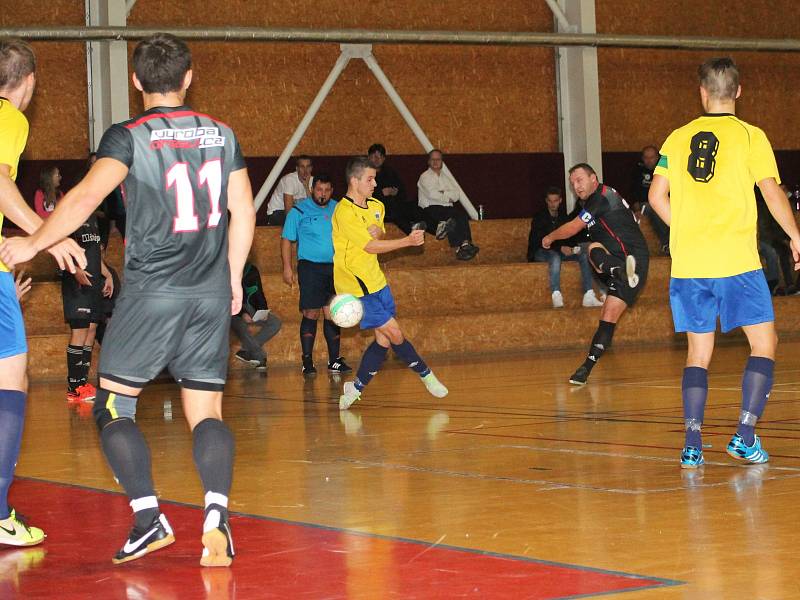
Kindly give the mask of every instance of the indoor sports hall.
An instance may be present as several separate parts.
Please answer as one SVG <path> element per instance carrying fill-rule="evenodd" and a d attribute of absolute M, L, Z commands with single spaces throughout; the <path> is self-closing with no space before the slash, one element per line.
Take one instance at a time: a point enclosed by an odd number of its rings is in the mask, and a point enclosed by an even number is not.
<path fill-rule="evenodd" d="M 710 57 L 731 56 L 742 74 L 736 116 L 761 128 L 770 140 L 794 216 L 800 211 L 800 118 L 795 107 L 800 76 L 800 14 L 793 0 L 639 2 L 635 0 L 457 0 L 354 3 L 335 1 L 0 0 L 0 36 L 27 39 L 36 51 L 36 93 L 25 115 L 31 127 L 15 184 L 32 205 L 42 169 L 57 164 L 65 193 L 79 181 L 106 128 L 143 112 L 141 96 L 131 83 L 129 62 L 136 42 L 160 30 L 181 36 L 192 50 L 193 80 L 186 103 L 231 125 L 241 144 L 259 215 L 250 260 L 259 269 L 269 311 L 282 321 L 281 330 L 265 346 L 267 369 L 259 370 L 234 358 L 240 343 L 233 335 L 222 413 L 237 442 L 229 510 L 236 555 L 230 568 L 200 567 L 203 496 L 178 387 L 167 374 L 145 387 L 135 420 L 148 442 L 159 505 L 174 527 L 174 544 L 118 566 L 110 561 L 130 528 L 131 508 L 103 455 L 90 403 L 65 401 L 69 328 L 63 320 L 60 277 L 54 259 L 44 252 L 22 267 L 34 282 L 21 301 L 27 335 L 29 392 L 22 447 L 8 501 L 48 535 L 39 546 L 0 548 L 0 598 L 117 599 L 528 599 L 593 598 L 660 599 L 800 599 L 797 507 L 800 494 L 800 303 L 793 266 L 779 271 L 772 298 L 778 342 L 771 393 L 756 429 L 770 460 L 762 464 L 737 463 L 725 450 L 740 417 L 743 375 L 750 349 L 741 330 L 721 334 L 709 367 L 701 468 L 680 468 L 685 426 L 681 380 L 687 358 L 687 336 L 674 331 L 670 300 L 671 257 L 647 213 L 634 206 L 649 252 L 649 274 L 636 303 L 620 317 L 613 342 L 584 385 L 571 385 L 569 376 L 585 358 L 602 309 L 584 306 L 579 264 L 565 261 L 561 269 L 562 306 L 556 309 L 546 262 L 528 262 L 529 233 L 551 187 L 562 190 L 567 213 L 576 205 L 566 171 L 577 163 L 590 163 L 601 181 L 632 202 L 643 148 L 660 148 L 670 133 L 702 113 L 696 69 Z M 426 234 L 424 245 L 380 256 L 403 329 L 450 392 L 435 399 L 393 353 L 355 405 L 340 411 L 341 386 L 354 375 L 328 372 L 321 327 L 314 352 L 317 375 L 302 374 L 298 286 L 284 283 L 280 226 L 268 225 L 268 198 L 299 155 L 313 158 L 313 172 L 330 174 L 336 200 L 346 193 L 345 164 L 377 142 L 413 204 L 431 149 L 441 149 L 479 252 L 470 260 L 458 259 L 448 242 Z M 355 370 L 372 336 L 356 327 L 342 331 L 341 354 Z M 113 225 L 103 261 L 123 274 L 126 247 Z M 3 238 L 23 234 L 6 216 Z M 386 238 L 406 235 L 390 222 Z M 100 348 L 96 346 L 90 378 L 95 378 Z"/>

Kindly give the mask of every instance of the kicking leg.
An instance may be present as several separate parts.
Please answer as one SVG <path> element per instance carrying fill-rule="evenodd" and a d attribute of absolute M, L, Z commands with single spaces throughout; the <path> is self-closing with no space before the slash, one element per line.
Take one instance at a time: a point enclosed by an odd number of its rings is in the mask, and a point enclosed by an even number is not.
<path fill-rule="evenodd" d="M 619 258 L 611 254 L 599 243 L 592 243 L 589 247 L 589 258 L 593 266 L 597 272 L 608 275 L 622 281 L 627 280 L 630 287 L 635 288 L 639 282 L 639 277 L 636 273 L 636 261 L 634 256 L 629 255 L 624 259 Z"/>
<path fill-rule="evenodd" d="M 440 398 L 446 396 L 448 392 L 447 388 L 439 381 L 425 362 L 419 355 L 411 343 L 404 337 L 397 321 L 393 318 L 391 321 L 378 330 L 378 332 L 384 333 L 391 343 L 391 346 L 397 356 L 407 364 L 410 369 L 417 373 L 430 393 L 436 397 Z"/>

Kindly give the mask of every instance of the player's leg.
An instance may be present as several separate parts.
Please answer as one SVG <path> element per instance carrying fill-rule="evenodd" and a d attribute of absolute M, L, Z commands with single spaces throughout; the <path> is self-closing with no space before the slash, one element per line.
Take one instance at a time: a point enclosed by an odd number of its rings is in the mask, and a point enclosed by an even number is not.
<path fill-rule="evenodd" d="M 228 501 L 232 480 L 235 443 L 231 431 L 222 420 L 221 404 L 223 394 L 221 390 L 193 389 L 207 387 L 201 382 L 195 382 L 183 379 L 182 384 L 182 394 L 183 410 L 192 433 L 194 461 L 203 485 L 205 513 L 202 542 L 204 548 L 201 558 L 201 566 L 227 566 L 231 564 L 234 552 L 228 517 Z"/>
<path fill-rule="evenodd" d="M 341 330 L 339 326 L 334 323 L 331 317 L 329 306 L 325 305 L 322 310 L 324 315 L 323 330 L 326 341 L 329 359 L 328 366 L 329 372 L 336 373 L 350 373 L 353 369 L 345 361 L 341 353 Z"/>
<path fill-rule="evenodd" d="M 448 394 L 448 390 L 438 379 L 408 339 L 404 335 L 396 319 L 392 319 L 378 330 L 377 333 L 383 334 L 390 343 L 393 351 L 413 371 L 418 374 L 429 392 L 434 396 L 440 398 L 444 397 Z"/>
<path fill-rule="evenodd" d="M 681 468 L 697 468 L 703 464 L 701 428 L 704 418 L 704 413 L 708 392 L 708 374 L 707 370 L 713 354 L 716 333 L 712 331 L 700 333 L 687 332 L 688 348 L 686 366 L 683 372 L 681 388 L 685 434 L 685 441 L 681 457 Z"/>
<path fill-rule="evenodd" d="M 82 400 L 85 401 L 93 400 L 96 395 L 96 389 L 94 385 L 89 382 L 89 374 L 91 367 L 94 342 L 96 337 L 98 322 L 90 322 L 83 344 L 82 351 L 81 374 L 81 385 L 79 389 L 82 394 Z"/>
<path fill-rule="evenodd" d="M 67 366 L 67 400 L 73 402 L 80 401 L 78 390 L 84 383 L 83 378 L 83 370 L 84 348 L 89 329 L 89 322 L 85 320 L 70 319 L 70 337 L 66 352 Z"/>
<path fill-rule="evenodd" d="M 613 255 L 601 244 L 595 242 L 589 245 L 589 258 L 592 265 L 597 272 L 607 275 L 621 281 L 626 280 L 631 287 L 636 287 L 639 282 L 639 277 L 636 272 L 636 258 L 632 255 L 628 255 L 623 259 Z"/>
<path fill-rule="evenodd" d="M 592 370 L 606 350 L 611 346 L 616 325 L 619 319 L 627 307 L 627 303 L 620 298 L 609 293 L 602 307 L 598 327 L 592 339 L 587 357 L 583 363 L 570 378 L 569 382 L 575 385 L 582 385 L 586 383 Z"/>

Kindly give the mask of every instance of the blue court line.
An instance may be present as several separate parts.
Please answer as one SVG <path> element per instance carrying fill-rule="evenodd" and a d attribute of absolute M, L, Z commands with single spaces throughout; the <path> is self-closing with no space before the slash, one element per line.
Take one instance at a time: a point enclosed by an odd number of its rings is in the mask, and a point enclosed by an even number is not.
<path fill-rule="evenodd" d="M 558 597 L 560 600 L 567 600 L 585 598 L 682 585 L 688 583 L 683 581 L 624 572 L 559 562 L 443 544 L 435 544 L 436 548 L 489 557 L 548 566 L 621 577 L 628 579 L 653 581 L 658 583 L 619 590 Z M 308 528 L 347 534 L 362 537 L 403 542 L 426 547 L 434 546 L 430 542 L 397 536 L 365 532 L 327 525 L 295 521 L 286 519 L 255 514 L 229 511 L 230 515 Z M 126 497 L 122 492 L 100 489 L 77 484 L 58 482 L 34 477 L 16 476 L 16 479 L 35 482 L 111 495 Z M 161 503 L 203 510 L 199 505 L 169 500 L 158 499 Z"/>

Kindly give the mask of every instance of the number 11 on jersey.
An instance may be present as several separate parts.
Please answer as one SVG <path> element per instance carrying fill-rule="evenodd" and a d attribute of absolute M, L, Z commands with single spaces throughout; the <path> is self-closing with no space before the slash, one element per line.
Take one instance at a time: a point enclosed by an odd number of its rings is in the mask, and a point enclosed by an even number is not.
<path fill-rule="evenodd" d="M 166 189 L 175 188 L 176 198 L 176 213 L 173 230 L 175 233 L 194 232 L 199 230 L 199 219 L 196 213 L 195 204 L 194 189 L 190 176 L 188 162 L 177 162 L 166 172 Z M 213 159 L 203 164 L 197 172 L 197 184 L 198 190 L 204 187 L 208 190 L 210 209 L 207 222 L 207 228 L 213 228 L 217 226 L 221 218 L 220 203 L 222 180 L 221 159 Z"/>

